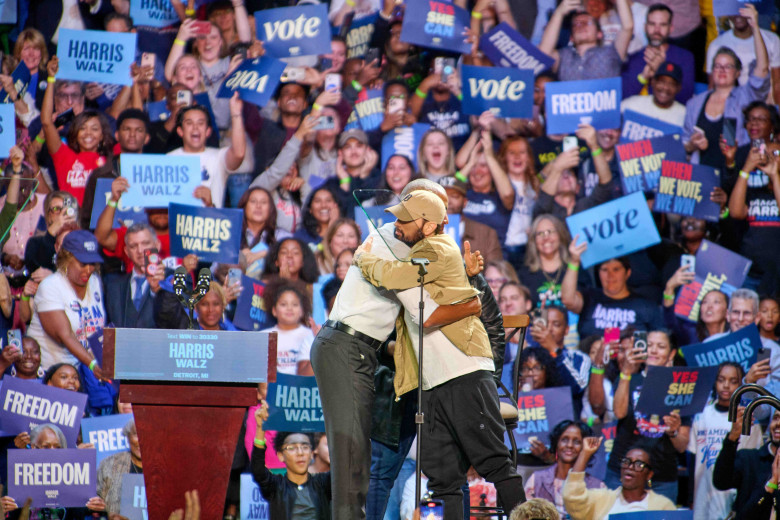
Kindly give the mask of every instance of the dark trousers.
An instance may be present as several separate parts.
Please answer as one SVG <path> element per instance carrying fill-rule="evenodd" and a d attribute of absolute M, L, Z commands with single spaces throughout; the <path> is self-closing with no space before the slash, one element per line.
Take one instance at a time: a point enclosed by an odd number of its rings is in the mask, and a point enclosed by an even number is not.
<path fill-rule="evenodd" d="M 429 479 L 428 488 L 433 491 L 433 497 L 444 501 L 445 517 L 449 520 L 463 520 L 463 493 L 461 489 L 467 482 L 466 474 L 470 466 L 474 467 L 478 474 L 495 485 L 500 504 L 508 514 L 518 503 L 525 501 L 522 479 L 512 465 L 508 448 L 503 443 L 505 427 L 499 411 L 499 401 L 491 372 L 482 370 L 461 376 L 423 392 L 423 410 L 425 414 L 422 437 L 421 458 L 422 470 Z"/>
<path fill-rule="evenodd" d="M 365 343 L 348 334 L 331 328 L 323 327 L 313 342 L 311 350 L 311 361 L 317 382 L 325 420 L 325 426 L 331 458 L 332 510 L 334 520 L 365 520 L 365 508 L 369 482 L 371 458 L 370 432 L 371 424 L 371 413 L 374 397 L 374 374 L 377 364 L 375 351 Z"/>

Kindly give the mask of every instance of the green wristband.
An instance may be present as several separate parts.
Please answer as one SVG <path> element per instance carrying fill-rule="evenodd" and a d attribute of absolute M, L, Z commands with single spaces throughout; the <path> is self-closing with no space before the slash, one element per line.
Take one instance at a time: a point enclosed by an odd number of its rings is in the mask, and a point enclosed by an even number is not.
<path fill-rule="evenodd" d="M 88 367 L 90 370 L 94 372 L 94 369 L 97 364 L 97 363 L 96 359 L 94 359 L 89 363 Z"/>
<path fill-rule="evenodd" d="M 602 375 L 605 373 L 605 368 L 591 367 L 590 372 L 593 374 Z"/>
<path fill-rule="evenodd" d="M 771 481 L 767 481 L 767 482 L 765 485 L 765 487 L 771 489 L 775 491 L 778 490 L 778 484 L 772 483 Z"/>
<path fill-rule="evenodd" d="M 573 271 L 575 272 L 579 271 L 580 266 L 577 264 L 576 264 L 569 262 L 567 265 L 568 269 Z"/>
<path fill-rule="evenodd" d="M 669 295 L 665 293 L 663 293 L 663 299 L 668 301 L 672 301 L 676 298 L 675 297 L 674 295 Z"/>
<path fill-rule="evenodd" d="M 343 186 L 351 183 L 351 178 L 347 177 L 339 180 L 339 184 Z"/>
<path fill-rule="evenodd" d="M 427 96 L 427 94 L 422 91 L 418 88 L 415 91 L 415 95 L 424 100 Z"/>
<path fill-rule="evenodd" d="M 468 180 L 467 176 L 466 176 L 459 171 L 457 171 L 454 176 L 455 176 L 455 178 L 462 182 L 466 183 L 469 181 Z"/>

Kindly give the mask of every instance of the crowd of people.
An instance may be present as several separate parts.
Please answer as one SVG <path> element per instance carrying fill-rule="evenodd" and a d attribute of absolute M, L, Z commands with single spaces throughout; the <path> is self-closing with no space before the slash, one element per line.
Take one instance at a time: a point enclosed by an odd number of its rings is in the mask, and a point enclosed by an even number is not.
<path fill-rule="evenodd" d="M 0 63 L 1 96 L 15 110 L 15 141 L 2 168 L 0 323 L 4 377 L 30 380 L 88 395 L 85 418 L 132 412 L 95 358 L 93 346 L 107 327 L 184 329 L 190 320 L 171 286 L 172 271 L 181 266 L 194 278 L 205 267 L 214 277 L 193 315 L 198 329 L 234 331 L 243 276 L 263 284 L 259 330 L 278 334 L 277 372 L 317 378 L 325 415 L 325 432 L 266 432 L 268 385 L 259 385 L 257 405 L 249 409 L 237 442 L 224 518 L 240 516 L 240 474 L 252 473 L 273 519 L 412 519 L 414 511 L 416 393 L 421 390 L 427 420 L 420 463 L 431 499 L 443 501 L 446 519 L 469 517 L 469 506 L 503 506 L 509 518 L 604 519 L 617 513 L 690 508 L 695 519 L 774 518 L 780 477 L 780 412 L 760 408 L 749 437 L 742 435 L 743 408 L 731 424 L 726 409 L 740 384 L 757 383 L 780 396 L 780 213 L 780 39 L 775 33 L 780 11 L 773 3 L 742 4 L 738 14 L 716 19 L 713 0 L 450 0 L 472 17 L 462 36 L 471 51 L 463 53 L 410 44 L 402 33 L 407 0 L 273 0 L 169 0 L 179 20 L 166 27 L 134 25 L 130 0 L 19 0 Z M 597 129 L 584 122 L 571 136 L 546 133 L 545 87 L 553 82 L 622 77 L 622 109 L 678 127 L 688 162 L 718 168 L 720 185 L 703 195 L 721 208 L 719 221 L 653 212 L 661 243 L 584 268 L 586 245 L 568 230 L 566 218 L 624 196 L 616 145 L 626 140 L 622 127 Z M 242 210 L 239 263 L 206 262 L 195 254 L 172 257 L 167 207 L 148 207 L 128 218 L 121 198 L 132 187 L 120 168 L 125 153 L 198 157 L 203 180 L 191 195 L 204 206 Z M 649 368 L 686 365 L 679 348 L 723 337 L 755 324 L 768 357 L 749 366 L 722 361 L 709 402 L 697 415 L 648 418 L 636 409 Z M 254 13 L 265 9 L 328 3 L 331 45 L 316 56 L 289 57 L 280 84 L 265 107 L 217 93 L 241 62 L 270 55 L 255 29 Z M 495 66 L 481 51 L 480 36 L 505 23 L 552 59 L 551 66 L 534 74 L 532 118 L 505 118 L 491 110 L 470 116 L 463 111 L 462 65 Z M 138 34 L 135 63 L 127 86 L 58 79 L 57 41 L 62 28 Z M 571 391 L 573 415 L 551 428 L 548 443 L 535 439 L 512 465 L 499 404 L 501 385 L 512 394 L 562 386 Z M 743 286 L 706 291 L 695 322 L 675 315 L 675 300 L 696 274 L 681 258 L 698 254 L 712 242 L 751 261 Z M 101 462 L 96 496 L 82 507 L 45 511 L 68 519 L 120 514 L 121 474 L 143 472 L 139 438 L 131 418 L 123 430 L 130 450 Z M 52 424 L 7 438 L 7 450 L 68 447 L 62 432 Z M 416 271 L 387 261 L 412 254 L 430 259 L 425 316 L 419 317 Z M 412 151 L 384 147 L 387 135 L 419 123 L 427 126 Z M 532 315 L 529 331 L 506 340 L 501 316 Z M 421 326 L 426 336 L 422 389 L 417 389 L 416 340 Z M 389 207 L 397 223 L 364 227 L 372 209 Z M 610 444 L 605 473 L 594 476 L 592 458 L 602 444 Z M 10 518 L 19 513 L 18 497 L 5 496 L 0 503 Z M 617 433 L 607 441 L 593 432 L 615 421 Z M 635 332 L 646 333 L 646 351 L 634 345 Z M 363 115 L 368 106 L 380 106 L 373 120 Z M 4 340 L 21 330 L 21 344 Z M 657 193 L 645 191 L 650 210 Z"/>

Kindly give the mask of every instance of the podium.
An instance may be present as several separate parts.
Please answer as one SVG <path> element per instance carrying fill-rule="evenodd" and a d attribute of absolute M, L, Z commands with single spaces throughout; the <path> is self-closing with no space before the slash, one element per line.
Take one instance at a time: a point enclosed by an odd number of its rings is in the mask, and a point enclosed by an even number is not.
<path fill-rule="evenodd" d="M 230 471 L 241 425 L 248 407 L 257 404 L 257 383 L 276 381 L 276 333 L 188 330 L 142 329 L 104 329 L 103 370 L 107 378 L 121 380 L 119 399 L 132 404 L 141 449 L 149 518 L 153 520 L 166 520 L 173 510 L 184 507 L 184 492 L 196 488 L 201 498 L 201 520 L 222 519 Z"/>

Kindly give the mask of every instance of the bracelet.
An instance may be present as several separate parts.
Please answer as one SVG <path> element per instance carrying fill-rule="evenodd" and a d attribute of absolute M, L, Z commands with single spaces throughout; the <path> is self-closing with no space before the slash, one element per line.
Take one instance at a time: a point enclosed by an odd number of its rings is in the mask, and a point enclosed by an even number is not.
<path fill-rule="evenodd" d="M 322 106 L 315 102 L 315 103 L 312 104 L 312 109 L 316 111 L 320 111 L 322 110 Z"/>
<path fill-rule="evenodd" d="M 56 79 L 54 77 L 50 76 L 48 76 L 47 79 L 47 83 L 52 84 L 56 82 Z"/>
<path fill-rule="evenodd" d="M 460 101 L 462 101 L 463 97 L 463 95 L 464 94 L 460 93 L 456 95 L 456 98 Z"/>
<path fill-rule="evenodd" d="M 589 416 L 586 421 L 586 423 L 589 427 L 593 428 L 592 427 L 595 422 L 595 417 L 593 416 Z"/>
<path fill-rule="evenodd" d="M 175 38 L 174 41 L 174 45 L 185 46 L 187 42 L 178 38 Z"/>
<path fill-rule="evenodd" d="M 595 150 L 592 151 L 591 154 L 592 157 L 596 157 L 602 154 L 603 153 L 603 149 L 600 147 Z"/>
<path fill-rule="evenodd" d="M 472 10 L 471 13 L 471 17 L 472 17 L 478 20 L 483 18 L 483 14 L 481 12 L 474 10 Z"/>
<path fill-rule="evenodd" d="M 580 266 L 577 264 L 575 264 L 570 262 L 568 263 L 567 264 L 567 268 L 575 272 L 579 271 Z"/>
<path fill-rule="evenodd" d="M 355 7 L 356 3 L 355 0 L 345 0 L 345 2 L 348 6 L 353 7 Z"/>
<path fill-rule="evenodd" d="M 356 80 L 352 80 L 351 84 L 354 89 L 358 92 L 362 91 L 362 85 Z"/>
<path fill-rule="evenodd" d="M 671 432 L 667 431 L 667 435 L 671 438 L 675 438 L 678 436 L 679 432 L 678 430 L 674 430 L 676 431 L 669 433 Z"/>
<path fill-rule="evenodd" d="M 415 91 L 415 95 L 422 99 L 426 99 L 427 95 L 427 94 L 420 90 L 418 86 Z"/>
<path fill-rule="evenodd" d="M 96 359 L 92 359 L 88 366 L 89 369 L 94 372 L 95 367 L 97 364 L 97 363 Z"/>
<path fill-rule="evenodd" d="M 622 371 L 620 374 L 620 378 L 621 380 L 630 381 L 632 377 L 632 375 L 630 374 L 624 374 Z"/>
<path fill-rule="evenodd" d="M 347 177 L 339 180 L 339 185 L 343 186 L 351 183 L 351 178 Z"/>
<path fill-rule="evenodd" d="M 456 171 L 455 175 L 455 178 L 462 182 L 467 183 L 468 181 L 468 177 L 459 171 Z"/>
<path fill-rule="evenodd" d="M 665 292 L 664 292 L 662 296 L 663 296 L 663 299 L 668 301 L 672 301 L 676 298 L 675 297 L 674 295 L 670 295 Z"/>
<path fill-rule="evenodd" d="M 188 8 L 186 9 L 185 10 L 185 15 L 188 16 L 194 16 L 196 13 L 195 9 Z"/>
<path fill-rule="evenodd" d="M 641 74 L 643 73 L 639 73 L 637 76 L 637 80 L 638 80 L 640 84 L 645 85 L 649 84 L 648 83 L 647 79 Z"/>
<path fill-rule="evenodd" d="M 45 138 L 44 138 L 40 135 L 39 135 L 35 137 L 35 141 L 39 143 L 40 144 L 45 144 Z"/>
<path fill-rule="evenodd" d="M 266 447 L 266 443 L 265 439 L 259 439 L 261 440 L 255 439 L 254 440 L 254 446 L 258 447 L 259 448 L 264 448 Z"/>
<path fill-rule="evenodd" d="M 27 295 L 22 295 L 20 299 L 22 300 L 20 301 L 30 301 L 31 297 Z"/>
<path fill-rule="evenodd" d="M 728 218 L 729 214 L 730 214 L 729 209 L 730 208 L 726 207 L 720 216 L 720 219 L 724 219 Z"/>
<path fill-rule="evenodd" d="M 744 171 L 745 170 L 740 170 L 739 173 L 739 177 L 743 178 L 744 179 L 748 179 L 749 177 L 749 173 Z"/>
<path fill-rule="evenodd" d="M 776 491 L 778 490 L 778 484 L 771 482 L 771 480 L 765 484 L 765 487 L 773 490 Z"/>
<path fill-rule="evenodd" d="M 605 368 L 592 366 L 590 370 L 590 371 L 592 374 L 603 375 L 605 372 Z"/>
<path fill-rule="evenodd" d="M 106 205 L 113 208 L 117 208 L 117 202 L 112 200 L 109 200 Z"/>

